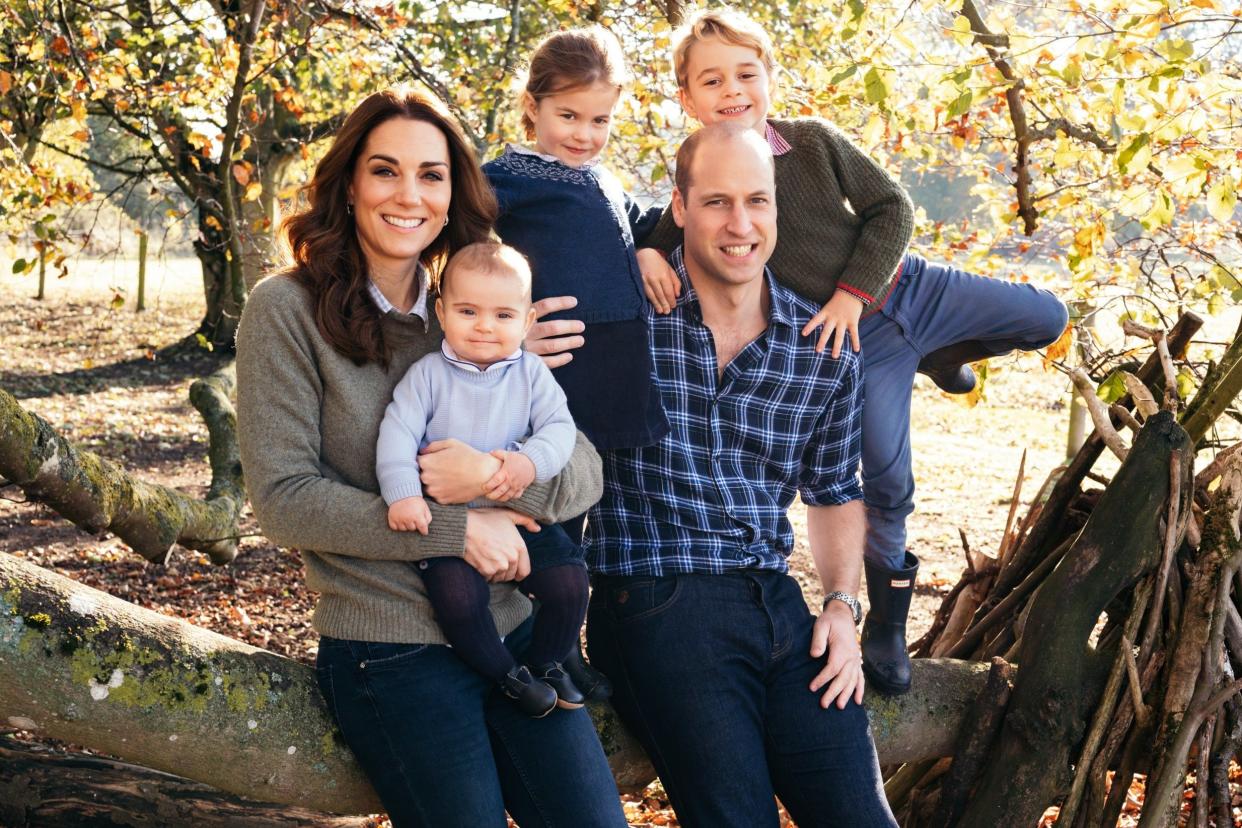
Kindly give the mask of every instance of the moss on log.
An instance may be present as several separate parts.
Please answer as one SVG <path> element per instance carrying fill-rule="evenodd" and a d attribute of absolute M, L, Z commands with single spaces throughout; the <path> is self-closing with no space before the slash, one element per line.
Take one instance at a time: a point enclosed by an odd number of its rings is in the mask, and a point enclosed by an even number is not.
<path fill-rule="evenodd" d="M 242 797 L 339 813 L 370 813 L 380 809 L 379 802 L 331 723 L 309 667 L 131 604 L 0 552 L 0 723 L 90 747 L 141 765 L 186 777 Z M 986 679 L 987 665 L 940 659 L 920 659 L 915 662 L 914 692 L 892 700 L 872 693 L 867 704 L 881 761 L 890 764 L 949 754 L 968 708 Z M 640 747 L 605 704 L 591 710 L 620 789 L 639 790 L 655 777 Z"/>
<path fill-rule="evenodd" d="M 208 554 L 217 564 L 231 561 L 236 553 L 237 521 L 245 500 L 236 435 L 236 416 L 229 398 L 234 380 L 232 363 L 211 376 L 194 382 L 189 397 L 206 422 L 209 431 L 212 483 L 207 499 L 199 500 L 169 488 L 140 481 L 114 462 L 75 447 L 42 418 L 23 409 L 13 396 L 0 389 L 0 475 L 19 486 L 30 498 L 41 501 L 90 534 L 110 531 L 148 560 L 164 563 L 175 543 Z"/>

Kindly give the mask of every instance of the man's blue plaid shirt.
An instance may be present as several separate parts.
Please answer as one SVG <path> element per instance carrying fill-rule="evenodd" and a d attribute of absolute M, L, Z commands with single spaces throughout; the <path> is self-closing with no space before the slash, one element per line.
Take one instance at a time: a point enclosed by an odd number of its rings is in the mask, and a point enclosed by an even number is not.
<path fill-rule="evenodd" d="M 670 261 L 682 281 L 682 293 L 669 315 L 648 314 L 649 334 L 658 386 L 672 429 L 654 446 L 604 452 L 604 495 L 590 513 L 585 548 L 592 571 L 609 575 L 715 573 L 739 569 L 785 570 L 795 539 L 786 513 L 796 491 L 808 505 L 842 504 L 862 497 L 857 477 L 863 395 L 860 357 L 846 346 L 839 359 L 814 351 L 814 339 L 800 336 L 801 328 L 819 308 L 780 285 L 764 270 L 771 303 L 769 328 L 737 354 L 718 381 L 713 335 L 703 323 L 698 299 L 688 280 L 680 247 Z"/>

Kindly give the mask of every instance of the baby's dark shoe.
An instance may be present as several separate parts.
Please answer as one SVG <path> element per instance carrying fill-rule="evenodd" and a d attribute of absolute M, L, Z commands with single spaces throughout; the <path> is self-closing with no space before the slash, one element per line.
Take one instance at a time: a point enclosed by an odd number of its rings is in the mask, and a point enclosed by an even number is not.
<path fill-rule="evenodd" d="M 560 662 L 549 662 L 531 668 L 537 680 L 542 682 L 553 688 L 557 697 L 556 705 L 564 709 L 579 709 L 586 703 L 586 697 L 575 684 Z"/>
<path fill-rule="evenodd" d="M 563 664 L 564 668 L 574 683 L 589 701 L 604 701 L 611 697 L 613 690 L 610 680 L 602 673 L 586 662 L 579 646 L 575 646 L 569 652 Z"/>
<path fill-rule="evenodd" d="M 500 680 L 500 686 L 505 695 L 514 700 L 518 708 L 524 713 L 534 718 L 541 718 L 551 712 L 557 705 L 557 691 L 546 683 L 534 678 L 525 666 L 516 665 Z"/>

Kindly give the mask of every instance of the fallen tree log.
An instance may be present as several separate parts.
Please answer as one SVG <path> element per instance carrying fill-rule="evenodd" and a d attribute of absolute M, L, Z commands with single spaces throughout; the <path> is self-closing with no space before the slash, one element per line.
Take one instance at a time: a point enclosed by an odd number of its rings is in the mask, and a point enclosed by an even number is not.
<path fill-rule="evenodd" d="M 379 802 L 329 720 L 309 667 L 164 615 L 146 610 L 6 554 L 0 554 L 0 724 L 75 743 L 148 767 L 183 776 L 247 798 L 339 813 L 371 813 L 380 810 Z M 871 695 L 867 702 L 881 762 L 906 762 L 950 754 L 965 713 L 986 681 L 987 665 L 927 658 L 916 663 L 915 691 L 898 699 Z M 608 706 L 592 710 L 619 788 L 634 791 L 654 779 L 654 772 L 636 742 L 622 729 Z"/>
<path fill-rule="evenodd" d="M 236 439 L 236 415 L 230 399 L 235 381 L 232 362 L 212 375 L 194 382 L 189 398 L 206 423 L 209 432 L 212 481 L 207 498 L 200 500 L 163 486 L 141 481 L 116 463 L 74 446 L 39 416 L 24 410 L 12 395 L 0 389 L 0 476 L 21 488 L 30 499 L 41 501 L 76 525 L 95 535 L 109 530 L 149 561 L 165 563 L 174 543 L 206 553 L 216 564 L 232 561 L 237 551 L 237 522 L 245 500 L 240 460 Z"/>
<path fill-rule="evenodd" d="M 10 738 L 0 737 L 0 824 L 8 828 L 63 828 L 74 825 L 149 825 L 168 828 L 367 828 L 375 823 L 364 817 L 336 817 L 302 808 L 249 801 L 173 775 L 96 756 L 47 750 Z"/>

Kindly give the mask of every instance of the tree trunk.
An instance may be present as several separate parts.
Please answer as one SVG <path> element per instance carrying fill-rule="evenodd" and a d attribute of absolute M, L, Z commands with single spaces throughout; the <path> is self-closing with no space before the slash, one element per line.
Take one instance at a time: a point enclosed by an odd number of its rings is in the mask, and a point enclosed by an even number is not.
<path fill-rule="evenodd" d="M 41 750 L 11 738 L 0 738 L 0 824 L 9 828 L 70 828 L 74 826 L 122 825 L 148 825 L 171 828 L 366 828 L 371 822 L 368 818 L 331 816 L 299 807 L 252 802 L 176 776 L 96 756 Z"/>
<path fill-rule="evenodd" d="M 199 207 L 199 238 L 194 241 L 195 252 L 201 264 L 206 306 L 205 314 L 197 332 L 215 350 L 232 353 L 238 323 L 244 302 L 245 286 L 238 287 L 234 282 L 234 274 L 230 260 L 229 242 L 218 217 L 204 208 Z"/>
<path fill-rule="evenodd" d="M 1168 411 L 1153 415 L 1136 439 L 1130 453 L 1092 513 L 1091 518 L 1057 569 L 1047 578 L 1032 601 L 1016 659 L 1021 665 L 996 748 L 961 822 L 962 826 L 1034 825 L 1047 807 L 1069 786 L 1071 752 L 1084 736 L 1088 714 L 1097 704 L 1109 666 L 1116 659 L 1116 648 L 1096 653 L 1087 642 L 1106 606 L 1159 563 L 1165 533 L 1161 524 L 1174 475 L 1179 481 L 1180 515 L 1188 515 L 1193 445 Z"/>
<path fill-rule="evenodd" d="M 286 152 L 257 160 L 257 173 L 263 189 L 258 199 L 241 204 L 239 228 L 243 252 L 243 271 L 246 290 L 251 290 L 262 277 L 273 269 L 279 260 L 278 251 L 277 232 L 282 218 L 278 194 L 295 157 L 292 153 Z"/>
<path fill-rule="evenodd" d="M 150 561 L 165 563 L 174 543 L 206 553 L 217 563 L 232 561 L 237 549 L 237 521 L 245 500 L 236 434 L 236 416 L 229 398 L 234 381 L 231 364 L 210 377 L 196 381 L 190 391 L 191 401 L 205 419 L 209 430 L 212 483 L 206 500 L 195 499 L 163 486 L 147 483 L 131 476 L 123 467 L 91 452 L 77 449 L 40 417 L 24 410 L 15 398 L 0 388 L 0 475 L 91 534 L 109 530 Z"/>
<path fill-rule="evenodd" d="M 0 708 L 9 726 L 82 745 L 143 765 L 197 780 L 238 796 L 340 813 L 373 813 L 381 806 L 329 719 L 309 667 L 161 614 L 138 607 L 8 555 L 0 554 Z M 967 710 L 986 680 L 987 665 L 922 658 L 915 664 L 915 691 L 898 699 L 872 695 L 867 702 L 881 761 L 888 763 L 948 755 Z M 591 710 L 619 787 L 625 792 L 643 788 L 655 774 L 636 742 L 621 728 L 609 706 L 601 705 Z"/>

